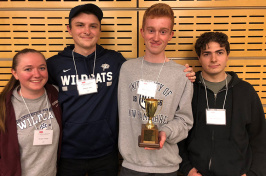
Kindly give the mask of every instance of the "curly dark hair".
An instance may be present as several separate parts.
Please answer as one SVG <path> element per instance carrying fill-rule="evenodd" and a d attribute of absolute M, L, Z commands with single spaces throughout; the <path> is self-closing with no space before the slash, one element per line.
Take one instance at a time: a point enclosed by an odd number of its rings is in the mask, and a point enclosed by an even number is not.
<path fill-rule="evenodd" d="M 195 44 L 195 50 L 199 58 L 201 54 L 201 50 L 206 50 L 206 45 L 211 42 L 215 42 L 219 43 L 221 47 L 225 47 L 228 56 L 230 52 L 230 45 L 228 41 L 228 37 L 225 33 L 219 32 L 205 32 L 207 33 L 203 33 L 197 40 Z"/>

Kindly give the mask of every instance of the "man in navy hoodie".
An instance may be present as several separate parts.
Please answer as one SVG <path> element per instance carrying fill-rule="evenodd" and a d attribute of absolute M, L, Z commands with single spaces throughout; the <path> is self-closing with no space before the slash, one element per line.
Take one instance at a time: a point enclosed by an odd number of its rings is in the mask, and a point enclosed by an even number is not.
<path fill-rule="evenodd" d="M 59 87 L 59 100 L 63 113 L 62 117 L 63 125 L 63 137 L 62 142 L 61 157 L 58 168 L 58 175 L 67 176 L 83 176 L 87 173 L 90 176 L 116 176 L 118 169 L 118 149 L 117 145 L 118 137 L 118 111 L 117 94 L 118 80 L 120 68 L 125 59 L 121 54 L 114 51 L 105 49 L 96 43 L 100 36 L 101 22 L 103 15 L 102 10 L 97 6 L 93 4 L 84 4 L 72 8 L 69 14 L 69 24 L 67 27 L 69 33 L 73 38 L 74 44 L 67 47 L 61 52 L 47 60 L 49 75 L 49 82 Z M 193 72 L 188 75 L 193 76 L 189 79 L 194 79 L 194 74 Z"/>
<path fill-rule="evenodd" d="M 111 50 L 107 50 L 97 44 L 100 34 L 101 20 L 103 16 L 102 10 L 97 6 L 93 4 L 86 4 L 72 8 L 69 15 L 69 24 L 67 28 L 74 41 L 74 45 L 67 46 L 63 51 L 47 60 L 49 75 L 49 81 L 59 87 L 59 101 L 62 107 L 63 117 L 63 133 L 61 157 L 58 169 L 58 175 L 66 176 L 71 175 L 80 175 L 84 176 L 87 172 L 90 175 L 100 176 L 117 175 L 118 162 L 117 143 L 118 128 L 117 97 L 117 87 L 120 68 L 125 59 L 121 54 Z"/>

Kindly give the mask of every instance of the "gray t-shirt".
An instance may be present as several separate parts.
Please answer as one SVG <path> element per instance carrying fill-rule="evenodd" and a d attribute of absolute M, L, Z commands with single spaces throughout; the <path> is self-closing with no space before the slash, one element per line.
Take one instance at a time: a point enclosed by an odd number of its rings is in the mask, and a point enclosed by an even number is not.
<path fill-rule="evenodd" d="M 17 129 L 21 160 L 22 176 L 56 176 L 56 166 L 59 136 L 60 129 L 51 107 L 49 100 L 48 101 L 50 116 L 48 114 L 46 94 L 45 93 L 40 97 L 36 99 L 24 99 L 29 109 L 31 117 L 21 97 L 18 93 L 18 87 L 13 91 L 13 95 L 11 100 L 14 107 L 16 117 Z M 35 126 L 39 129 L 53 129 L 53 141 L 51 145 L 33 145 L 33 141 Z"/>
<path fill-rule="evenodd" d="M 232 78 L 230 74 L 227 74 L 226 80 L 224 79 L 223 81 L 219 82 L 212 82 L 208 81 L 205 79 L 204 78 L 205 85 L 206 83 L 206 87 L 207 87 L 214 92 L 215 95 L 224 87 L 226 86 L 226 81 L 227 79 L 227 84 L 229 84 L 229 82 L 230 82 Z M 200 77 L 201 81 L 203 81 L 202 79 L 203 79 L 201 75 Z"/>

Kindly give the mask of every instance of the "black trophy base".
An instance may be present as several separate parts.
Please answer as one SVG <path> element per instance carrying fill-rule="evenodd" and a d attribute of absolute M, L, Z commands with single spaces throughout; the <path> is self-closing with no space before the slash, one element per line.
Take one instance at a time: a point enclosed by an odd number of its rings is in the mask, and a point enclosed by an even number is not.
<path fill-rule="evenodd" d="M 160 148 L 159 142 L 158 139 L 158 129 L 156 125 L 155 126 L 153 129 L 148 129 L 145 124 L 142 125 L 141 134 L 138 139 L 138 146 L 141 147 L 156 148 Z"/>

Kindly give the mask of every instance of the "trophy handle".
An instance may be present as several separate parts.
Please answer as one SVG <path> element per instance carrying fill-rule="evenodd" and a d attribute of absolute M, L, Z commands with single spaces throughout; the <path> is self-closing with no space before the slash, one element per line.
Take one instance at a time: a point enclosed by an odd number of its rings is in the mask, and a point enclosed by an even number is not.
<path fill-rule="evenodd" d="M 159 115 L 162 109 L 163 100 L 158 99 L 158 104 L 161 100 L 161 106 L 159 110 L 155 112 L 157 113 L 154 114 L 154 117 L 158 115 L 158 113 Z"/>
<path fill-rule="evenodd" d="M 142 113 L 147 116 L 145 108 L 144 109 L 142 108 L 140 109 L 144 112 Z M 144 100 L 145 105 L 146 107 L 146 97 Z"/>

